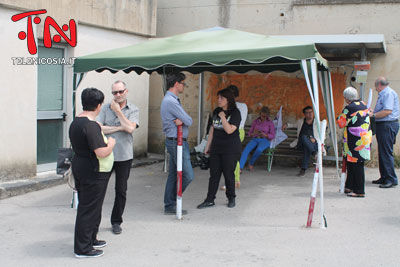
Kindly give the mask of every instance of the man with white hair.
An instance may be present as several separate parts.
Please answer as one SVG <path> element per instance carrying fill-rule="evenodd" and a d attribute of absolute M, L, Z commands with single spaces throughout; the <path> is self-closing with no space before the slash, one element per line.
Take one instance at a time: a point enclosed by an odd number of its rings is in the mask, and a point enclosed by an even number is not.
<path fill-rule="evenodd" d="M 380 184 L 379 188 L 390 188 L 398 185 L 398 179 L 396 175 L 394 167 L 393 148 L 396 140 L 396 136 L 399 130 L 399 101 L 397 93 L 387 85 L 389 85 L 388 80 L 384 77 L 378 77 L 375 82 L 375 87 L 378 94 L 377 102 L 374 110 L 370 112 L 370 116 L 375 117 L 376 125 L 376 137 L 378 144 L 379 165 L 380 177 L 379 179 L 372 182 L 375 184 Z"/>

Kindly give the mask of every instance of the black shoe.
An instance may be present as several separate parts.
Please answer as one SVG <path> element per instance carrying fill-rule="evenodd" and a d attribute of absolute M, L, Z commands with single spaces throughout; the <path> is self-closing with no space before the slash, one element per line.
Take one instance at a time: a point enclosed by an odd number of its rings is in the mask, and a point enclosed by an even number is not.
<path fill-rule="evenodd" d="M 228 202 L 227 206 L 228 208 L 232 208 L 235 207 L 235 199 L 233 198 L 231 199 L 229 199 Z"/>
<path fill-rule="evenodd" d="M 391 188 L 397 186 L 397 185 L 391 182 L 387 182 L 385 183 L 380 185 L 379 188 Z"/>
<path fill-rule="evenodd" d="M 118 224 L 113 224 L 112 227 L 112 232 L 115 234 L 121 234 L 122 230 L 121 226 Z"/>
<path fill-rule="evenodd" d="M 374 184 L 384 184 L 385 183 L 385 179 L 384 178 L 380 178 L 376 180 L 373 180 L 372 183 Z"/>
<path fill-rule="evenodd" d="M 103 240 L 99 240 L 95 239 L 97 240 L 93 241 L 93 248 L 95 249 L 99 248 L 103 248 L 103 247 L 107 246 L 107 242 Z"/>
<path fill-rule="evenodd" d="M 306 170 L 305 169 L 301 169 L 297 175 L 299 177 L 304 177 L 306 172 Z"/>
<path fill-rule="evenodd" d="M 175 209 L 169 208 L 171 209 L 165 209 L 164 211 L 164 215 L 176 215 L 176 207 Z M 184 215 L 188 214 L 187 210 L 182 210 L 182 215 Z"/>
<path fill-rule="evenodd" d="M 210 202 L 204 201 L 204 202 L 198 205 L 197 208 L 200 209 L 206 208 L 210 207 L 215 206 L 215 202 L 214 201 Z"/>
<path fill-rule="evenodd" d="M 104 255 L 104 252 L 102 250 L 98 250 L 94 249 L 93 250 L 87 253 L 83 254 L 76 254 L 75 252 L 75 257 L 80 258 L 94 258 L 99 257 Z"/>

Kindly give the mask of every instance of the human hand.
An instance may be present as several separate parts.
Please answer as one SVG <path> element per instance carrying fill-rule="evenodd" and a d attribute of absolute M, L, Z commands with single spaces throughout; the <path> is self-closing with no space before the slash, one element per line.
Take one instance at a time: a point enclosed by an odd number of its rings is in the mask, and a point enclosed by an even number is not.
<path fill-rule="evenodd" d="M 112 102 L 111 100 L 110 107 L 113 111 L 117 113 L 121 111 L 120 105 L 116 102 L 115 101 L 114 99 Z"/>
<path fill-rule="evenodd" d="M 183 122 L 181 120 L 177 119 L 173 121 L 175 122 L 174 123 L 178 126 L 183 124 Z"/>
<path fill-rule="evenodd" d="M 209 154 L 209 150 L 210 150 L 208 146 L 207 146 L 204 151 L 204 154 L 207 154 L 205 155 Z"/>
<path fill-rule="evenodd" d="M 114 147 L 116 142 L 114 138 L 112 137 L 108 137 L 108 145 L 111 145 L 109 146 Z"/>
<path fill-rule="evenodd" d="M 223 111 L 222 111 L 217 115 L 222 119 L 226 118 L 225 112 Z"/>
<path fill-rule="evenodd" d="M 283 131 L 286 130 L 287 126 L 288 127 L 287 123 L 286 123 L 282 125 L 282 129 Z"/>
<path fill-rule="evenodd" d="M 317 142 L 316 141 L 316 139 L 312 137 L 310 137 L 310 141 L 313 143 Z"/>

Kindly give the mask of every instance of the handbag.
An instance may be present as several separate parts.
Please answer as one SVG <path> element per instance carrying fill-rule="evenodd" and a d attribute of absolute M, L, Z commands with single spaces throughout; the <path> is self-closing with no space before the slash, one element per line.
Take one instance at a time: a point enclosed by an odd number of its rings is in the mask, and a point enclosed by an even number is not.
<path fill-rule="evenodd" d="M 63 175 L 64 180 L 74 191 L 75 189 L 75 184 L 74 177 L 72 171 L 72 162 L 73 152 L 72 148 L 59 148 L 58 153 L 57 164 L 57 168 L 56 173 L 59 174 Z"/>
<path fill-rule="evenodd" d="M 64 175 L 67 170 L 71 167 L 72 158 L 73 156 L 73 152 L 72 148 L 59 148 L 58 152 L 57 163 L 56 173 L 59 174 Z"/>

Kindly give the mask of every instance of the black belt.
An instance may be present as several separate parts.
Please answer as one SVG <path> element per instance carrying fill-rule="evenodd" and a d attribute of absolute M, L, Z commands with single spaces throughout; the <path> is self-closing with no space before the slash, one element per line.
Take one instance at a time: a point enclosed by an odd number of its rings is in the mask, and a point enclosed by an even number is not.
<path fill-rule="evenodd" d="M 374 122 L 377 124 L 382 123 L 387 123 L 398 122 L 399 121 L 397 118 L 396 120 L 388 121 L 378 121 Z"/>
<path fill-rule="evenodd" d="M 168 140 L 177 140 L 177 138 L 173 137 L 167 137 Z M 187 138 L 182 138 L 183 141 L 187 141 Z"/>

